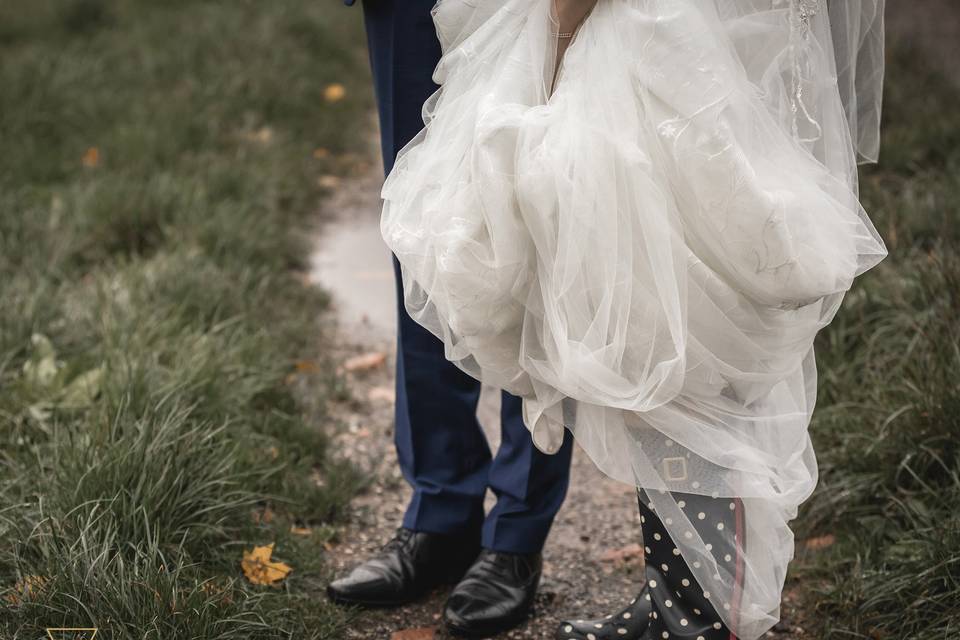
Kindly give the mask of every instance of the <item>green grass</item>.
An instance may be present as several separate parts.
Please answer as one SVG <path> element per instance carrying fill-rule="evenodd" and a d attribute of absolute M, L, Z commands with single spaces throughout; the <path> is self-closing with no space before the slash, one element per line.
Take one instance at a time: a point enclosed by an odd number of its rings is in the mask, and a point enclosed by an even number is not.
<path fill-rule="evenodd" d="M 922 56 L 900 43 L 893 48 L 888 84 L 881 165 L 864 171 L 862 185 L 866 207 L 890 246 L 891 256 L 855 286 L 834 324 L 819 337 L 820 399 L 812 430 L 821 466 L 821 484 L 799 518 L 802 535 L 836 534 L 837 543 L 825 551 L 802 553 L 799 564 L 800 583 L 810 594 L 806 601 L 818 605 L 810 620 L 816 628 L 814 637 L 907 640 L 960 638 L 960 226 L 960 114 L 955 107 L 960 91 L 928 69 Z"/>
<path fill-rule="evenodd" d="M 323 601 L 323 545 L 360 479 L 330 451 L 323 432 L 325 399 L 343 390 L 324 365 L 321 331 L 326 298 L 301 278 L 320 199 L 319 175 L 345 171 L 366 139 L 362 131 L 370 99 L 359 12 L 305 0 L 271 3 L 248 0 L 20 0 L 0 5 L 0 397 L 0 638 L 40 638 L 48 626 L 97 626 L 102 638 L 340 638 L 346 618 Z M 294 571 L 279 587 L 250 585 L 239 570 L 243 550 L 269 542 Z M 347 87 L 345 99 L 325 101 L 324 88 L 335 81 Z M 319 373 L 297 370 L 297 361 L 320 361 Z M 313 527 L 310 537 L 290 534 L 293 523 Z M 253 513 L 268 507 L 272 521 L 255 523 Z"/>

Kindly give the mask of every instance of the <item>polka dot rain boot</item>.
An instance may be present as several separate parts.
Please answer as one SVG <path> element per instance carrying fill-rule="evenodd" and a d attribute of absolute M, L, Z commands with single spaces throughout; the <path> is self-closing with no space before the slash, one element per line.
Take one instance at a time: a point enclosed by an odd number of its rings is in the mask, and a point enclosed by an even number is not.
<path fill-rule="evenodd" d="M 725 625 L 718 614 L 708 589 L 702 589 L 643 492 L 639 491 L 638 495 L 645 549 L 647 592 L 651 608 L 646 640 L 738 640 Z M 731 568 L 735 570 L 738 560 L 734 536 L 744 534 L 742 501 L 733 499 L 674 493 L 679 505 L 687 514 L 718 563 L 734 563 Z"/>
<path fill-rule="evenodd" d="M 651 608 L 651 602 L 645 588 L 637 597 L 633 598 L 627 607 L 617 613 L 609 615 L 603 618 L 587 620 L 585 619 L 562 621 L 555 637 L 560 640 L 639 640 L 647 638 L 644 634 L 647 629 Z"/>

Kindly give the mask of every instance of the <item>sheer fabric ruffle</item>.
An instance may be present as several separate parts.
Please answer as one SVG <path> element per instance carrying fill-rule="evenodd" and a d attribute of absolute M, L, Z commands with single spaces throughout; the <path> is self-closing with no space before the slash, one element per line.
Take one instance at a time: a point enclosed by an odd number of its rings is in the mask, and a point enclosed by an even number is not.
<path fill-rule="evenodd" d="M 444 55 L 434 75 L 441 88 L 424 107 L 425 128 L 401 153 L 383 189 L 382 235 L 402 265 L 406 311 L 445 343 L 447 358 L 478 379 L 522 397 L 526 422 L 539 449 L 554 452 L 568 428 L 599 468 L 614 478 L 643 487 L 726 624 L 742 638 L 757 638 L 778 620 L 780 594 L 794 543 L 788 523 L 816 484 L 816 462 L 807 431 L 817 392 L 813 337 L 831 321 L 854 278 L 882 260 L 886 248 L 857 200 L 856 139 L 851 132 L 850 102 L 841 97 L 828 10 L 815 0 L 601 0 L 582 24 L 553 84 L 555 40 L 550 0 L 441 0 L 433 12 Z M 671 492 L 742 498 L 748 527 L 739 538 L 744 576 L 714 557 Z"/>

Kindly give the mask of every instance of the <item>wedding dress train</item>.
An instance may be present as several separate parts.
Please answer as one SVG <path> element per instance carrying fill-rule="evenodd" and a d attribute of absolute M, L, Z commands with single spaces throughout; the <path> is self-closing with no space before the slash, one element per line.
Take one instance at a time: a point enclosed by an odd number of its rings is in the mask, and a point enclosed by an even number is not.
<path fill-rule="evenodd" d="M 444 54 L 434 76 L 441 88 L 424 107 L 425 128 L 401 153 L 383 189 L 382 235 L 402 266 L 406 307 L 411 316 L 445 342 L 447 357 L 474 377 L 523 397 L 525 421 L 540 449 L 555 452 L 567 427 L 601 470 L 615 478 L 643 488 L 700 585 L 708 585 L 723 621 L 742 638 L 756 638 L 775 622 L 794 539 L 787 524 L 816 483 L 816 463 L 807 430 L 816 397 L 813 337 L 831 321 L 854 278 L 882 260 L 886 248 L 858 202 L 855 137 L 829 30 L 826 4 L 813 0 L 600 0 L 580 27 L 554 78 L 556 29 L 549 0 L 440 0 L 433 13 Z M 739 498 L 747 512 L 740 579 L 719 561 L 673 493 Z"/>

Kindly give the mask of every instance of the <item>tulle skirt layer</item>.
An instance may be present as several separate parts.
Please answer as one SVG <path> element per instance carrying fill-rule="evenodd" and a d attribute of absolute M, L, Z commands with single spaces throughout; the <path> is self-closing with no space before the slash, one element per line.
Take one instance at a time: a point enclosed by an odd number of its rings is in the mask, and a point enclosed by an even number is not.
<path fill-rule="evenodd" d="M 814 335 L 831 320 L 852 280 L 884 257 L 884 246 L 858 203 L 855 158 L 836 84 L 831 53 L 823 44 L 823 21 L 799 12 L 795 1 L 600 0 L 567 51 L 554 82 L 555 30 L 548 0 L 440 1 L 433 14 L 445 53 L 434 77 L 443 88 L 424 106 L 426 128 L 402 151 L 383 189 L 382 235 L 402 265 L 406 308 L 412 317 L 445 342 L 447 357 L 472 376 L 523 397 L 524 417 L 538 448 L 553 453 L 568 428 L 599 468 L 614 478 L 644 487 L 701 585 L 712 593 L 724 622 L 745 639 L 759 637 L 778 617 L 780 592 L 794 545 L 788 523 L 816 483 L 816 464 L 807 431 L 815 400 Z M 741 540 L 745 577 L 740 595 L 734 569 L 712 555 L 672 491 L 743 498 L 748 516 Z"/>

